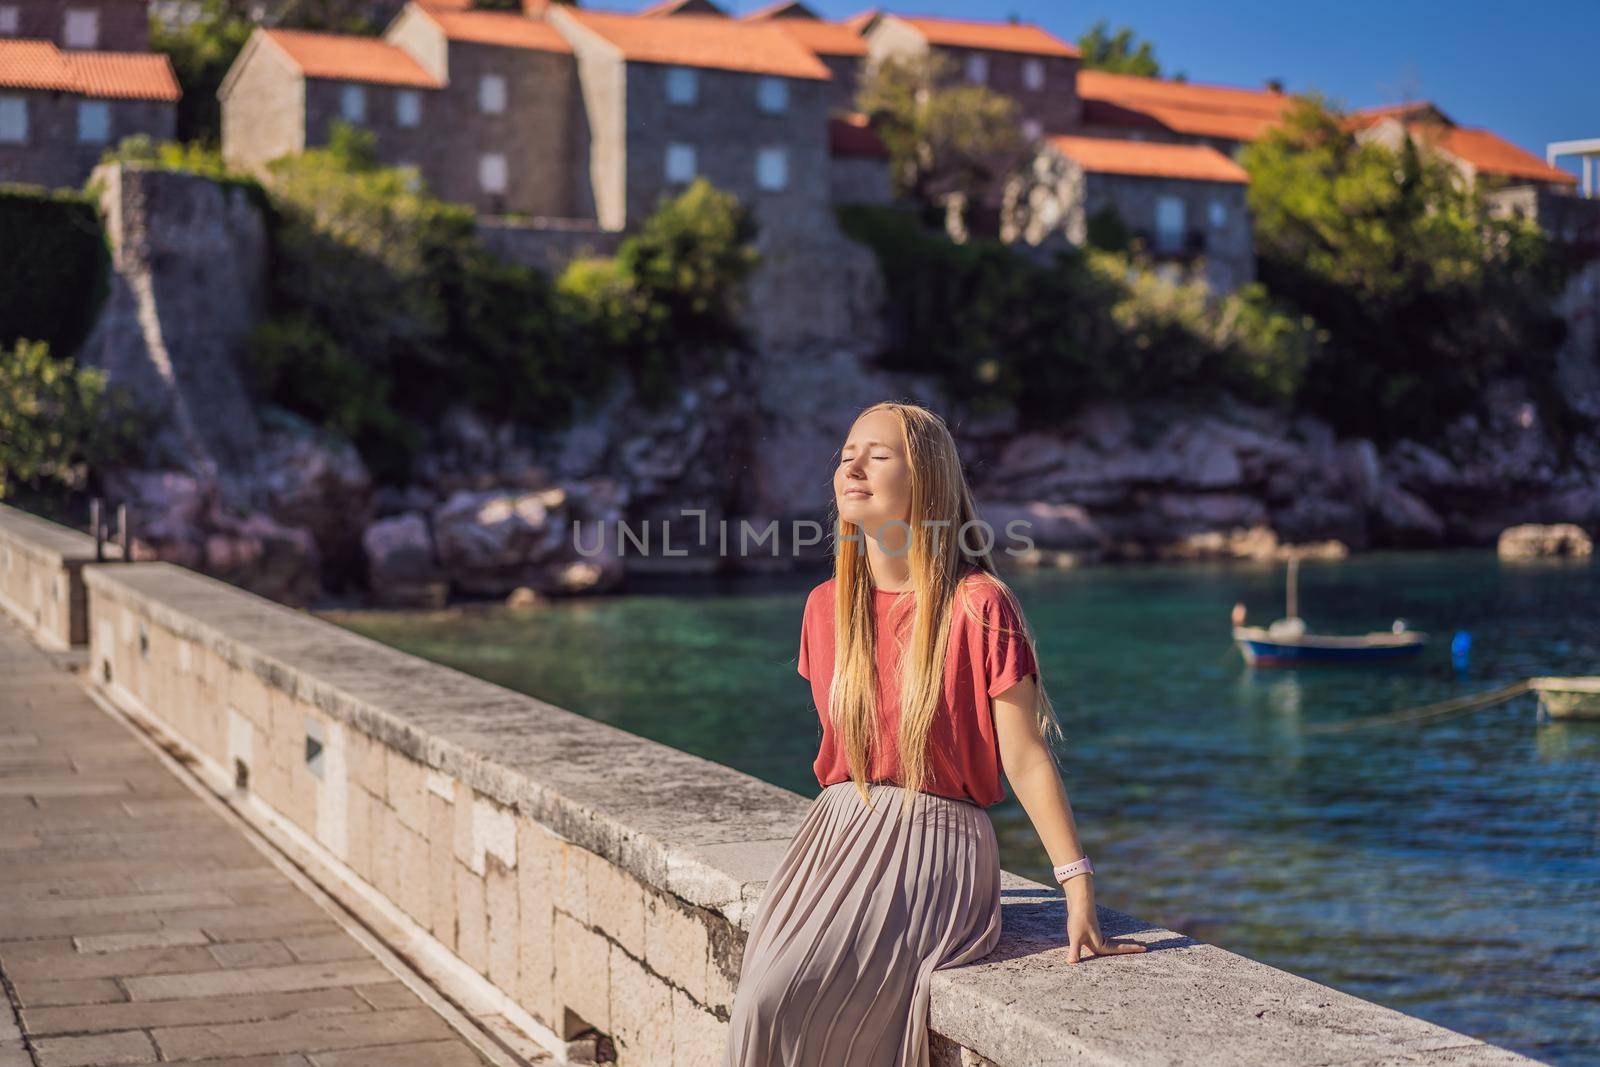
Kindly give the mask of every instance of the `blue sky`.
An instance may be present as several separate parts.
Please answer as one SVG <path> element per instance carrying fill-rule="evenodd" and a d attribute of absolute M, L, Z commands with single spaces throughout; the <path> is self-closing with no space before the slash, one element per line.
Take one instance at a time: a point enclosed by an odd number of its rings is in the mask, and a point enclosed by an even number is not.
<path fill-rule="evenodd" d="M 1284 0 L 1187 0 L 1085 0 L 1054 4 L 1039 0 L 917 0 L 885 7 L 910 13 L 1002 19 L 1013 13 L 1071 41 L 1102 17 L 1114 28 L 1126 24 L 1152 43 L 1165 72 L 1182 71 L 1192 80 L 1260 87 L 1269 77 L 1281 77 L 1291 92 L 1315 87 L 1350 106 L 1366 106 L 1419 97 L 1432 100 L 1461 125 L 1488 127 L 1542 157 L 1547 142 L 1600 136 L 1600 0 L 1455 0 L 1446 4 L 1418 0 L 1348 0 L 1335 4 L 1313 4 Z M 841 17 L 871 5 L 870 0 L 819 0 L 811 5 L 826 17 Z M 725 6 L 736 12 L 753 10 L 765 0 L 733 0 Z"/>

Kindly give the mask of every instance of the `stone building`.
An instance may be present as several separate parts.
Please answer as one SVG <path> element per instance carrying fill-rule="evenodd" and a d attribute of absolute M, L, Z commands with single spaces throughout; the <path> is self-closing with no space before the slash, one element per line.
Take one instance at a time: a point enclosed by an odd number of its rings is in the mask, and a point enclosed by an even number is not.
<path fill-rule="evenodd" d="M 701 175 L 751 205 L 764 225 L 814 226 L 828 205 L 830 182 L 828 144 L 828 70 L 817 57 L 776 27 L 704 14 L 657 18 L 593 12 L 556 5 L 546 15 L 571 43 L 576 59 L 589 146 L 588 163 L 597 217 L 605 229 L 622 229 L 651 214 L 661 199 Z"/>
<path fill-rule="evenodd" d="M 890 56 L 912 56 L 932 51 L 953 60 L 956 78 L 987 87 L 1014 99 L 1023 135 L 1032 141 L 1045 134 L 1072 131 L 1080 125 L 1080 106 L 1077 85 L 1080 64 L 1078 49 L 1033 24 L 953 19 L 883 13 L 856 24 L 863 27 L 871 60 L 877 61 Z"/>
<path fill-rule="evenodd" d="M 149 52 L 149 21 L 147 0 L 0 0 L 0 37 L 51 41 L 61 49 L 116 52 Z"/>
<path fill-rule="evenodd" d="M 389 164 L 415 166 L 423 180 L 443 198 L 473 205 L 485 213 L 569 217 L 593 213 L 575 162 L 583 147 L 573 121 L 577 112 L 575 71 L 569 44 L 550 24 L 510 12 L 490 12 L 411 2 L 391 23 L 383 38 L 258 29 L 235 62 L 218 93 L 222 104 L 224 157 L 232 164 L 253 169 L 279 156 L 326 143 L 331 122 L 337 118 L 374 132 L 379 157 Z"/>
<path fill-rule="evenodd" d="M 228 165 L 253 171 L 276 158 L 327 143 L 331 123 L 337 119 L 374 131 L 379 158 L 394 164 L 416 156 L 446 116 L 436 107 L 444 84 L 403 49 L 378 38 L 257 27 L 219 86 L 223 155 Z"/>
<path fill-rule="evenodd" d="M 1349 122 L 1358 131 L 1358 137 L 1397 147 L 1406 134 L 1453 165 L 1469 182 L 1485 179 L 1496 188 L 1534 185 L 1550 192 L 1570 194 L 1577 190 L 1577 177 L 1508 141 L 1486 128 L 1462 127 L 1433 104 L 1422 100 L 1403 104 L 1361 109 L 1350 114 Z"/>
<path fill-rule="evenodd" d="M 830 94 L 830 110 L 836 114 L 857 112 L 856 99 L 862 71 L 868 56 L 868 45 L 855 26 L 824 20 L 799 0 L 780 0 L 741 17 L 746 21 L 769 23 L 787 33 L 814 54 L 827 68 L 832 79 Z"/>
<path fill-rule="evenodd" d="M 1001 235 L 1004 240 L 1044 246 L 1060 240 L 1081 247 L 1098 218 L 1117 223 L 1159 263 L 1172 265 L 1179 274 L 1202 277 L 1213 290 L 1226 293 L 1252 280 L 1255 275 L 1250 223 L 1246 203 L 1247 173 L 1226 155 L 1211 146 L 1150 142 L 1070 135 L 1048 136 L 1027 168 L 1011 179 L 1006 188 Z"/>
<path fill-rule="evenodd" d="M 142 133 L 160 141 L 175 136 L 176 106 L 181 91 L 167 56 L 148 53 L 59 48 L 52 40 L 0 38 L 0 182 L 32 183 L 50 187 L 81 186 L 106 149 L 126 137 Z"/>

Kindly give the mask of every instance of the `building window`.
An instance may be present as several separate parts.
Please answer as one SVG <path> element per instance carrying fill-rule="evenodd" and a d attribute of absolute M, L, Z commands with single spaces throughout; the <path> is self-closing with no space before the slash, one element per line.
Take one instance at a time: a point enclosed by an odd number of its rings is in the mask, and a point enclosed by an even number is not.
<path fill-rule="evenodd" d="M 1042 136 L 1043 132 L 1042 124 L 1036 119 L 1029 118 L 1022 121 L 1021 126 L 1021 130 L 1025 138 L 1030 141 L 1037 140 Z"/>
<path fill-rule="evenodd" d="M 788 109 L 788 82 L 783 78 L 767 76 L 761 78 L 758 84 L 758 103 L 761 110 L 767 113 L 782 113 Z"/>
<path fill-rule="evenodd" d="M 0 35 L 7 36 L 16 36 L 19 31 L 19 8 L 15 5 L 0 5 Z"/>
<path fill-rule="evenodd" d="M 968 81 L 977 84 L 985 84 L 988 79 L 989 66 L 987 55 L 975 52 L 968 54 L 965 65 L 966 77 Z"/>
<path fill-rule="evenodd" d="M 480 110 L 485 113 L 504 113 L 506 106 L 507 94 L 506 81 L 503 75 L 495 74 L 485 74 L 480 78 L 479 89 L 479 100 Z"/>
<path fill-rule="evenodd" d="M 692 68 L 675 66 L 667 68 L 666 83 L 667 97 L 670 103 L 681 105 L 693 105 L 698 99 L 698 72 Z"/>
<path fill-rule="evenodd" d="M 479 169 L 480 186 L 487 193 L 502 193 L 506 190 L 508 178 L 507 163 L 504 154 L 491 153 L 480 156 Z"/>
<path fill-rule="evenodd" d="M 71 48 L 94 49 L 98 44 L 98 11 L 93 9 L 69 9 L 65 11 L 64 19 L 63 40 L 66 47 Z"/>
<path fill-rule="evenodd" d="M 28 134 L 28 117 L 26 99 L 20 96 L 0 96 L 0 143 L 25 144 Z"/>
<path fill-rule="evenodd" d="M 1026 88 L 1033 91 L 1044 89 L 1046 72 L 1043 60 L 1036 58 L 1026 58 L 1022 66 L 1023 81 Z"/>
<path fill-rule="evenodd" d="M 108 102 L 102 101 L 80 101 L 77 110 L 77 140 L 81 143 L 104 143 L 109 140 L 110 128 L 110 114 Z"/>
<path fill-rule="evenodd" d="M 763 191 L 773 192 L 785 189 L 788 185 L 788 157 L 787 148 L 763 148 L 758 152 L 756 160 L 756 180 L 758 188 Z"/>
<path fill-rule="evenodd" d="M 1214 228 L 1221 228 L 1227 224 L 1227 207 L 1222 200 L 1214 198 L 1208 204 L 1209 224 Z"/>
<path fill-rule="evenodd" d="M 366 98 L 365 87 L 358 85 L 344 85 L 341 90 L 340 105 L 340 112 L 343 119 L 349 123 L 356 124 L 364 122 L 366 111 Z"/>
<path fill-rule="evenodd" d="M 1181 198 L 1173 196 L 1163 196 L 1158 198 L 1156 205 L 1156 247 L 1159 252 L 1174 252 L 1182 250 L 1185 224 L 1185 204 Z"/>
<path fill-rule="evenodd" d="M 419 91 L 404 89 L 398 92 L 395 98 L 395 119 L 398 126 L 403 127 L 415 127 L 419 125 L 421 114 L 421 97 Z"/>
<path fill-rule="evenodd" d="M 667 146 L 665 158 L 666 181 L 673 183 L 687 183 L 696 176 L 696 154 L 693 146 L 681 143 L 672 143 Z"/>

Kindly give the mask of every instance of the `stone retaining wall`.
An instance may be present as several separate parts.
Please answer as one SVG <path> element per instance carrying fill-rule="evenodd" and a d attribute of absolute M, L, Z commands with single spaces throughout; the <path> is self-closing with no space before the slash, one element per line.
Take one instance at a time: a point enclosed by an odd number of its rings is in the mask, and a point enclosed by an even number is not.
<path fill-rule="evenodd" d="M 391 648 L 170 563 L 87 568 L 91 628 L 90 671 L 112 700 L 174 733 L 200 762 L 226 773 L 431 934 L 435 943 L 507 994 L 528 1019 L 572 1040 L 592 1026 L 610 1036 L 622 1065 L 714 1065 L 721 1054 L 746 931 L 765 881 L 806 812 L 807 798 Z M 1060 892 L 1007 873 L 1003 942 L 980 964 L 936 973 L 931 1013 L 936 1065 L 1225 1062 L 1246 1065 L 1315 1062 L 1528 1063 L 1492 1046 L 1110 911 L 1101 912 L 1107 935 L 1134 935 L 1153 945 L 1147 956 L 1066 967 Z"/>
<path fill-rule="evenodd" d="M 80 568 L 96 560 L 94 537 L 0 503 L 0 607 L 18 619 L 41 645 L 58 650 L 87 643 L 86 599 Z M 104 551 L 109 560 L 120 557 L 120 546 L 107 542 Z"/>

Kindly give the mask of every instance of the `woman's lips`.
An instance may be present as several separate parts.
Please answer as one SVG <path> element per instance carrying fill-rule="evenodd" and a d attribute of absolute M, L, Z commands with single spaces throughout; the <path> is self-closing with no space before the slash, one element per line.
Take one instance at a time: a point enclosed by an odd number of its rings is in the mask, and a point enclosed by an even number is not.
<path fill-rule="evenodd" d="M 872 495 L 869 491 L 858 489 L 850 489 L 843 492 L 845 497 L 865 498 Z"/>

